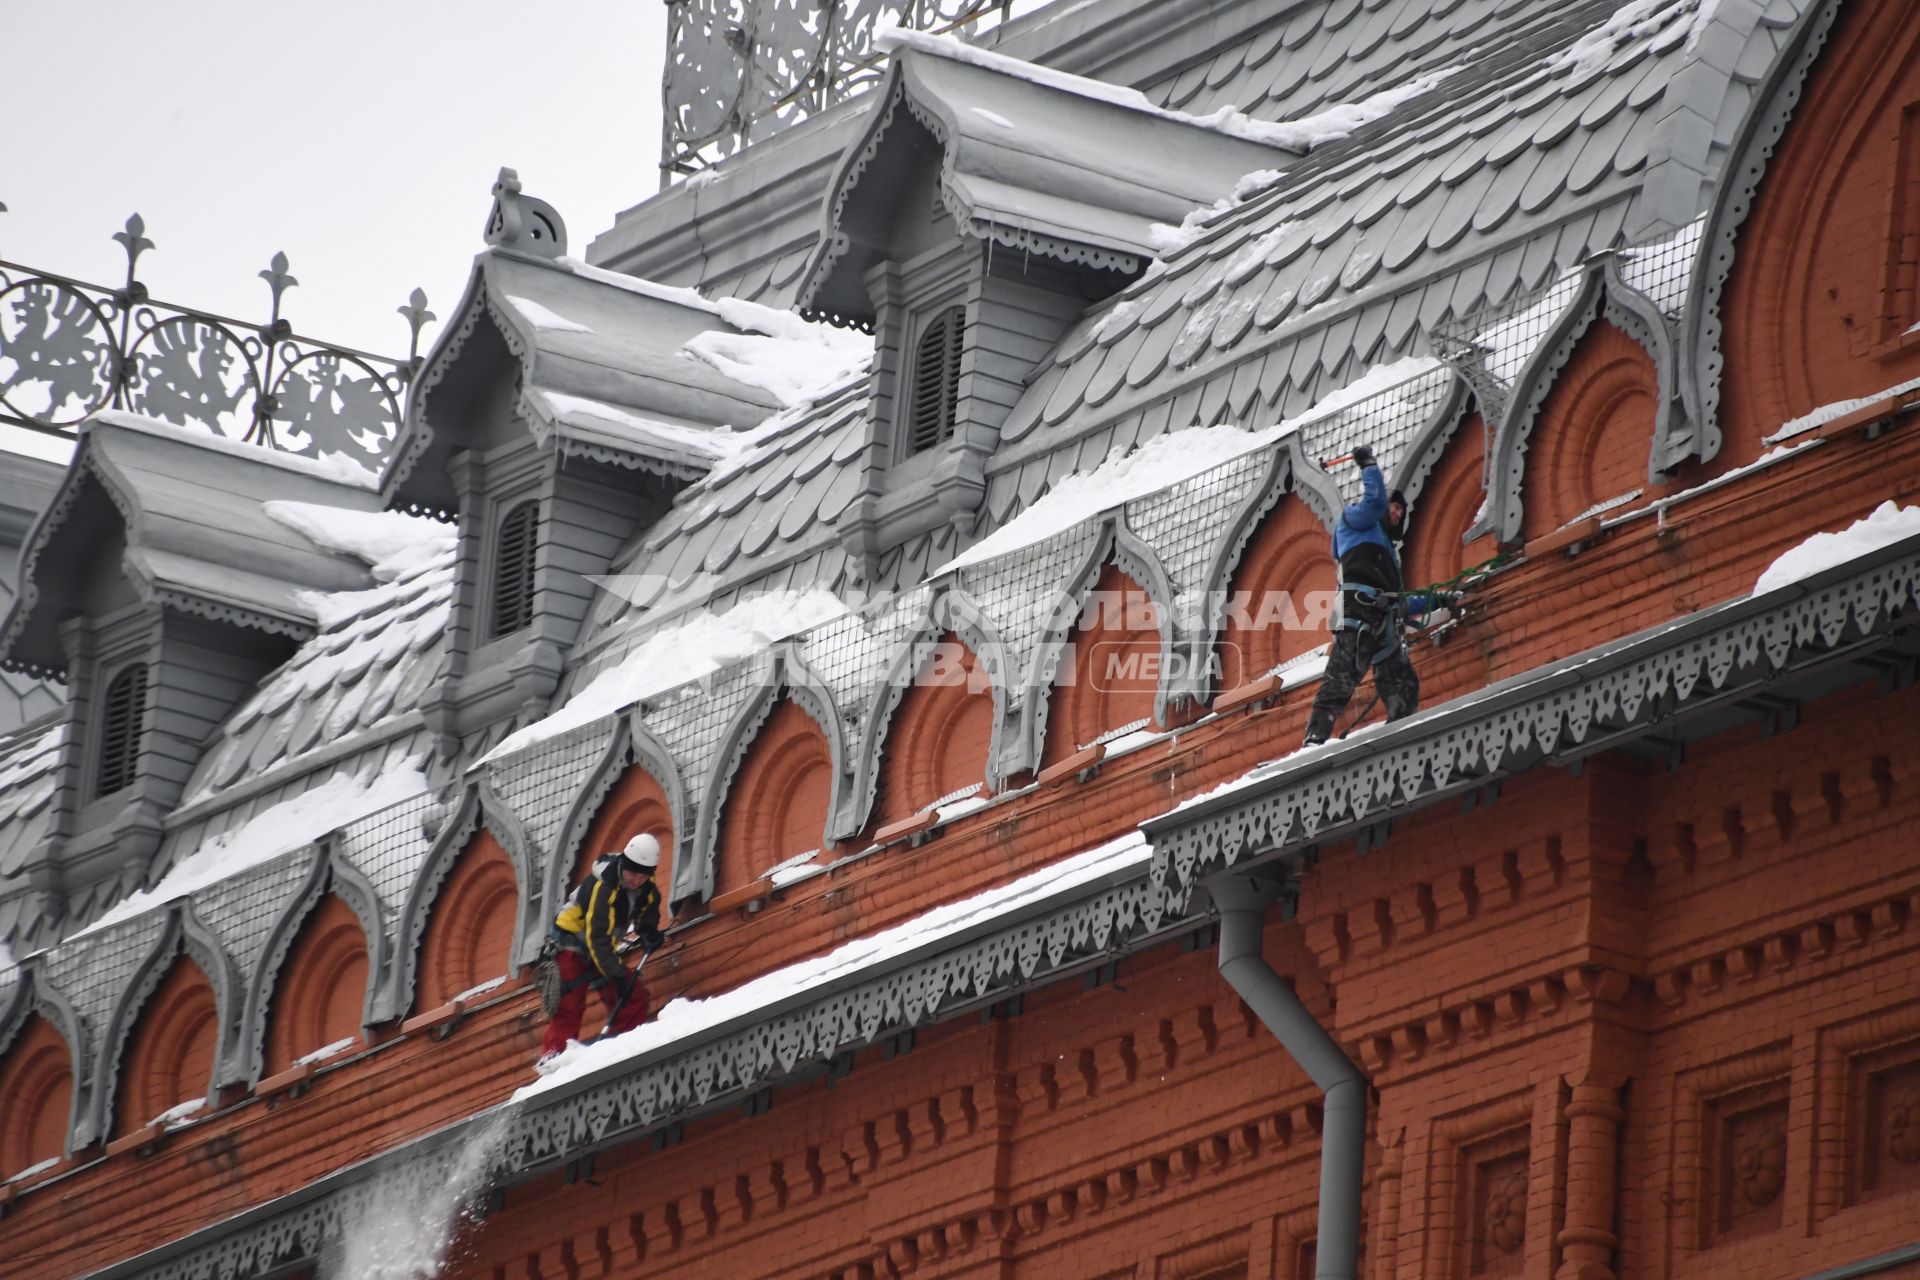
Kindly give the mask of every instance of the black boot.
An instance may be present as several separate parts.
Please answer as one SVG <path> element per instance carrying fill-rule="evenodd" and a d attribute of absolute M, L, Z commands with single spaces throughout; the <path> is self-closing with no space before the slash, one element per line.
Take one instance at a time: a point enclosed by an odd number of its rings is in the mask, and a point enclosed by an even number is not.
<path fill-rule="evenodd" d="M 1319 745 L 1327 741 L 1331 733 L 1333 725 L 1332 715 L 1316 710 L 1310 717 L 1303 742 L 1303 746 L 1308 747 Z"/>

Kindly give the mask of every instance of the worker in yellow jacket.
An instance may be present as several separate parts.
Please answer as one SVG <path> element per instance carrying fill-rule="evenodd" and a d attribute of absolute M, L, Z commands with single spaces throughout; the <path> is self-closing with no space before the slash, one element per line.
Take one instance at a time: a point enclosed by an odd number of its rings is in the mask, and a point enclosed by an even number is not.
<path fill-rule="evenodd" d="M 607 1035 L 616 1035 L 640 1024 L 649 1013 L 649 997 L 637 975 L 628 971 L 618 946 L 630 930 L 645 953 L 661 946 L 661 895 L 653 879 L 661 856 L 657 838 L 644 832 L 631 838 L 620 853 L 599 859 L 592 874 L 576 888 L 548 931 L 562 990 L 545 1033 L 540 1062 L 545 1063 L 578 1037 L 589 985 L 598 990 L 608 1010 Z"/>

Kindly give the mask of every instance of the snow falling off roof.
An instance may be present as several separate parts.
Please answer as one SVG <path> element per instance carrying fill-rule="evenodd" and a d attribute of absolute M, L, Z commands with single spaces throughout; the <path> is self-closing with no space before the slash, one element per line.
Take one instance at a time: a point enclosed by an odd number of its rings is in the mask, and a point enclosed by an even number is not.
<path fill-rule="evenodd" d="M 543 1079 L 516 1092 L 514 1102 L 534 1097 L 580 1077 L 726 1024 L 754 1018 L 771 1006 L 834 981 L 848 979 L 878 969 L 891 959 L 922 949 L 931 948 L 964 929 L 1071 890 L 1102 876 L 1147 865 L 1153 850 L 1137 830 L 971 898 L 945 905 L 904 923 L 848 943 L 823 956 L 786 966 L 710 999 L 669 1001 L 655 1020 L 625 1034 L 591 1045 L 571 1044 Z"/>
<path fill-rule="evenodd" d="M 702 678 L 767 649 L 776 642 L 847 614 L 847 605 L 831 592 L 817 588 L 803 591 L 779 590 L 748 596 L 724 612 L 695 611 L 650 636 L 615 666 L 608 669 L 556 711 L 510 736 L 478 763 L 491 761 L 615 713 L 643 699 Z"/>
<path fill-rule="evenodd" d="M 417 760 L 411 769 L 377 771 L 366 781 L 347 773 L 334 773 L 310 791 L 263 809 L 236 830 L 212 838 L 169 870 L 156 885 L 128 896 L 69 940 L 88 935 L 135 917 L 304 846 L 363 817 L 425 794 L 428 785 Z"/>
<path fill-rule="evenodd" d="M 1920 534 L 1920 507 L 1901 507 L 1889 498 L 1867 515 L 1841 531 L 1816 533 L 1774 560 L 1755 582 L 1753 594 L 1760 595 L 1858 558 L 1886 546 Z"/>
<path fill-rule="evenodd" d="M 376 579 L 387 584 L 412 584 L 413 579 L 431 570 L 449 570 L 457 547 L 457 530 L 451 525 L 399 512 L 358 512 L 316 504 L 271 500 L 262 505 L 268 517 L 298 532 L 324 550 L 351 555 L 367 563 Z M 413 591 L 383 587 L 359 592 L 301 592 L 299 598 L 313 610 L 322 629 L 331 629 L 349 620 L 374 613 Z M 333 652 L 335 644 L 323 646 Z"/>

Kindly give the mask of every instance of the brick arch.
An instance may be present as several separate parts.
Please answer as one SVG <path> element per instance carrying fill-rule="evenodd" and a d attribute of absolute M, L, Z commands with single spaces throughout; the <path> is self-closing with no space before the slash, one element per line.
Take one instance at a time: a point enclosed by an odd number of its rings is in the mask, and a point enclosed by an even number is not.
<path fill-rule="evenodd" d="M 1659 404 L 1658 372 L 1650 354 L 1629 334 L 1605 318 L 1596 320 L 1576 344 L 1540 408 L 1530 436 L 1522 485 L 1522 537 L 1529 540 L 1554 531 L 1597 503 L 1649 485 L 1648 471 Z"/>
<path fill-rule="evenodd" d="M 604 853 L 622 848 L 635 834 L 650 833 L 661 842 L 661 862 L 654 879 L 665 898 L 667 887 L 672 884 L 675 844 L 671 802 L 665 788 L 646 766 L 638 763 L 627 766 L 600 804 L 575 855 L 572 880 L 560 890 L 564 893 L 588 874 L 594 861 Z"/>
<path fill-rule="evenodd" d="M 117 1131 L 123 1133 L 135 1130 L 178 1104 L 209 1094 L 219 1039 L 218 1001 L 213 987 L 199 966 L 185 953 L 176 956 L 142 1010 L 130 1034 L 118 1077 Z"/>
<path fill-rule="evenodd" d="M 1136 580 L 1113 563 L 1107 563 L 1093 585 L 1060 658 L 1050 695 L 1042 766 L 1070 757 L 1079 747 L 1107 731 L 1141 719 L 1154 720 L 1163 647 L 1159 621 L 1161 606 Z"/>
<path fill-rule="evenodd" d="M 914 815 L 939 798 L 976 783 L 985 784 L 994 727 L 995 704 L 985 663 L 951 630 L 940 637 L 922 660 L 891 719 L 882 751 L 880 783 L 875 826 Z"/>
<path fill-rule="evenodd" d="M 271 1002 L 265 1068 L 269 1075 L 285 1070 L 303 1055 L 361 1033 L 369 973 L 367 937 L 357 914 L 338 895 L 328 894 L 309 913 L 281 967 Z"/>
<path fill-rule="evenodd" d="M 1482 486 L 1486 433 L 1482 415 L 1476 411 L 1466 416 L 1454 431 L 1414 499 L 1403 555 L 1404 578 L 1409 585 L 1420 586 L 1450 579 L 1469 566 L 1490 558 L 1495 550 L 1491 537 L 1483 537 L 1470 544 L 1462 542 L 1487 496 Z"/>
<path fill-rule="evenodd" d="M 1276 665 L 1328 642 L 1327 621 L 1337 580 L 1329 529 L 1298 494 L 1288 494 L 1266 515 L 1250 539 L 1229 584 L 1229 607 L 1220 650 L 1220 690 L 1227 691 L 1259 677 Z"/>
<path fill-rule="evenodd" d="M 824 847 L 832 793 L 833 761 L 825 733 L 808 712 L 791 697 L 782 697 L 771 711 L 746 754 L 730 785 L 720 829 L 714 889 L 715 894 L 747 884 L 781 861 L 808 850 Z"/>
<path fill-rule="evenodd" d="M 475 832 L 454 862 L 432 906 L 422 938 L 417 1008 L 431 1010 L 479 984 L 511 971 L 519 888 L 511 857 L 491 832 L 483 827 Z"/>
<path fill-rule="evenodd" d="M 0 1179 L 60 1156 L 65 1152 L 74 1088 L 71 1049 L 57 1027 L 36 1014 L 24 1025 L 0 1065 Z"/>
<path fill-rule="evenodd" d="M 1873 393 L 1920 375 L 1920 334 L 1907 332 L 1920 318 L 1920 281 L 1914 245 L 1920 242 L 1920 91 L 1920 28 L 1907 5 L 1844 5 L 1770 160 L 1746 221 L 1734 239 L 1734 259 L 1718 311 L 1723 323 L 1724 380 L 1719 418 L 1726 426 L 1720 465 L 1731 468 L 1755 459 L 1766 449 L 1760 437 L 1816 407 Z"/>

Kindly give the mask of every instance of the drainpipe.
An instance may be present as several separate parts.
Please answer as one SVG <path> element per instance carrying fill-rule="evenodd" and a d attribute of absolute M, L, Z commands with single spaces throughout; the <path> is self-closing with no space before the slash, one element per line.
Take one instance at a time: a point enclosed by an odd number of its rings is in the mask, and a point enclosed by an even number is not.
<path fill-rule="evenodd" d="M 1219 970 L 1292 1058 L 1324 1093 L 1321 1156 L 1315 1280 L 1358 1280 L 1360 1206 L 1369 1084 L 1366 1079 L 1262 955 L 1262 941 L 1268 909 L 1281 892 L 1278 879 L 1251 875 L 1224 875 L 1207 882 L 1220 919 Z"/>

